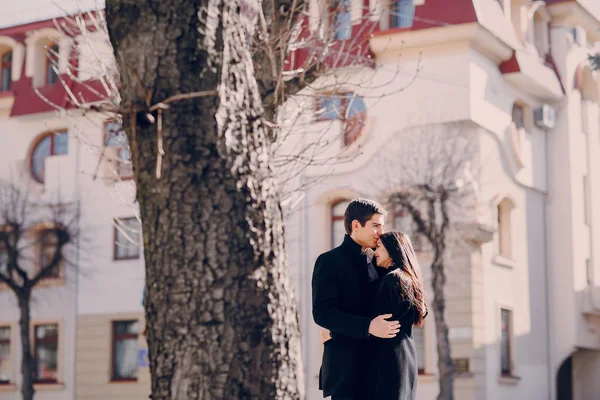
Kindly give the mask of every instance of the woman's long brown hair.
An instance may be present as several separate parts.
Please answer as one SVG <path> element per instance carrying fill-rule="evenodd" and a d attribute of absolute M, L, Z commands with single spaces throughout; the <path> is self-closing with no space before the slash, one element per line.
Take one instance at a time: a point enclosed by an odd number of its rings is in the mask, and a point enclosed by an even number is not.
<path fill-rule="evenodd" d="M 421 277 L 421 273 L 420 266 L 409 236 L 403 232 L 396 231 L 383 234 L 379 239 L 388 252 L 396 268 L 391 273 L 397 274 L 402 296 L 417 310 L 414 323 L 418 327 L 423 327 L 423 319 L 427 316 L 428 312 L 425 302 L 424 289 Z"/>

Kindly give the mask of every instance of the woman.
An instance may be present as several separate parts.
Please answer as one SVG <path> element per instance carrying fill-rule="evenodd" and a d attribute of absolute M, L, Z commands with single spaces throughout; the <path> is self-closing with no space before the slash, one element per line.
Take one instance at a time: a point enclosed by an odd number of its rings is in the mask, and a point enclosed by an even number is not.
<path fill-rule="evenodd" d="M 374 256 L 376 265 L 388 271 L 376 282 L 379 286 L 373 306 L 372 315 L 392 314 L 391 320 L 400 321 L 401 327 L 395 338 L 389 339 L 372 338 L 370 357 L 372 361 L 367 389 L 368 397 L 374 400 L 415 400 L 418 369 L 415 346 L 412 337 L 413 324 L 421 328 L 427 312 L 424 297 L 424 292 L 419 265 L 409 236 L 401 232 L 390 232 L 382 235 L 378 241 Z"/>

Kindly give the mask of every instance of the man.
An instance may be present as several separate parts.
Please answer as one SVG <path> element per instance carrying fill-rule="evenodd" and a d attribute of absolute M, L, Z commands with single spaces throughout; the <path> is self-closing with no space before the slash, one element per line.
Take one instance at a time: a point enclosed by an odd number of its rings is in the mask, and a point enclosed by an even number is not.
<path fill-rule="evenodd" d="M 372 200 L 356 199 L 349 204 L 344 215 L 345 236 L 344 241 L 340 246 L 319 256 L 315 264 L 312 281 L 313 319 L 318 325 L 330 331 L 333 338 L 324 344 L 324 351 L 319 379 L 319 386 L 325 397 L 332 396 L 332 400 L 361 400 L 362 384 L 366 381 L 365 361 L 365 352 L 367 340 L 370 335 L 382 338 L 393 338 L 399 331 L 399 321 L 385 321 L 392 315 L 381 315 L 371 320 L 369 310 L 372 297 L 369 292 L 369 283 L 377 278 L 377 273 L 372 265 L 367 263 L 363 250 L 375 247 L 379 236 L 383 233 L 384 217 L 387 213 L 382 206 Z"/>

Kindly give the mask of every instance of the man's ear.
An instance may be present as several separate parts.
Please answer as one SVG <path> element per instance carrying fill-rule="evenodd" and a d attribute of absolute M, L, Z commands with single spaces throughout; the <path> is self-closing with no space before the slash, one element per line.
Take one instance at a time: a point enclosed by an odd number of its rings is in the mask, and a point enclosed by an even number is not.
<path fill-rule="evenodd" d="M 360 227 L 361 226 L 359 221 L 357 220 L 353 220 L 352 223 L 352 229 L 353 233 L 354 231 L 359 229 Z"/>

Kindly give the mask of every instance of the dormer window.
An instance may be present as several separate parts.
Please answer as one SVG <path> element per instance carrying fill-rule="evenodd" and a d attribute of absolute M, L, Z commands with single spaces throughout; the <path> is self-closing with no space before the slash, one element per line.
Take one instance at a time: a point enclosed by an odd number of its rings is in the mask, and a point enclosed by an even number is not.
<path fill-rule="evenodd" d="M 10 90 L 12 81 L 12 50 L 9 50 L 1 54 L 0 63 L 0 80 L 1 78 L 0 87 L 0 92 L 7 92 Z"/>
<path fill-rule="evenodd" d="M 56 83 L 58 80 L 58 76 L 57 72 L 58 68 L 58 61 L 59 47 L 57 43 L 51 43 L 45 47 L 47 47 L 47 52 L 45 66 L 45 84 L 50 85 Z"/>

